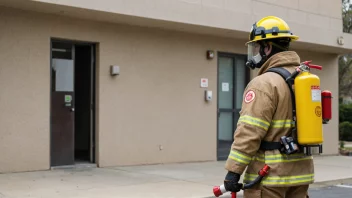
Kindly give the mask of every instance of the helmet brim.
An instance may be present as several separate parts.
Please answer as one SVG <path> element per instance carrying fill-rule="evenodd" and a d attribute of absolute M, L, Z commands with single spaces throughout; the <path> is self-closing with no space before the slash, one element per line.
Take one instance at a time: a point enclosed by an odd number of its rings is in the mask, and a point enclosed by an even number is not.
<path fill-rule="evenodd" d="M 245 45 L 246 46 L 250 43 L 259 41 L 271 39 L 282 38 L 291 38 L 291 41 L 295 41 L 299 39 L 299 37 L 295 35 L 288 35 L 290 36 L 286 35 L 278 35 L 278 36 L 266 38 L 256 39 L 246 42 Z"/>

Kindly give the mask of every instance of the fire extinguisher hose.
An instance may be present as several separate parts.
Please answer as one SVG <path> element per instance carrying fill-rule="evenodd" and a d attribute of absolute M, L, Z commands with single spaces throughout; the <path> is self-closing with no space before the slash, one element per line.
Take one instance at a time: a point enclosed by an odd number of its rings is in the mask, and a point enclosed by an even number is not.
<path fill-rule="evenodd" d="M 261 181 L 268 173 L 270 169 L 271 168 L 267 165 L 265 165 L 258 173 L 258 175 L 256 179 L 250 182 L 243 185 L 241 189 L 243 190 L 251 188 L 255 185 L 261 182 Z M 224 186 L 225 185 L 220 185 L 222 186 L 217 186 L 213 187 L 213 192 L 216 198 L 220 196 L 227 191 Z M 236 198 L 236 193 L 234 192 L 232 192 L 232 198 Z"/>
<path fill-rule="evenodd" d="M 264 176 L 258 176 L 256 179 L 247 184 L 244 184 L 242 188 L 243 190 L 252 188 L 253 186 L 261 182 L 261 181 L 263 177 Z"/>
<path fill-rule="evenodd" d="M 260 183 L 264 176 L 266 176 L 268 174 L 270 167 L 267 165 L 265 165 L 258 173 L 258 177 L 254 180 L 249 183 L 243 185 L 242 190 L 248 189 L 251 188 L 258 183 Z"/>

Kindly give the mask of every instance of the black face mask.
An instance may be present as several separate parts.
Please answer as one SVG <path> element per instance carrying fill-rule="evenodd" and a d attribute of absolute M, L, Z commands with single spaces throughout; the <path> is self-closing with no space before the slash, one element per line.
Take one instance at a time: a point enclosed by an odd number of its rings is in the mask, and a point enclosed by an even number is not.
<path fill-rule="evenodd" d="M 265 55 L 264 48 L 267 46 L 265 45 L 261 43 L 260 42 L 260 47 L 259 54 L 253 57 L 246 62 L 246 66 L 253 70 L 256 68 L 261 68 L 262 65 L 266 62 L 267 58 L 266 53 Z M 260 60 L 257 59 L 261 58 L 260 59 Z M 260 56 L 259 58 L 257 57 Z"/>

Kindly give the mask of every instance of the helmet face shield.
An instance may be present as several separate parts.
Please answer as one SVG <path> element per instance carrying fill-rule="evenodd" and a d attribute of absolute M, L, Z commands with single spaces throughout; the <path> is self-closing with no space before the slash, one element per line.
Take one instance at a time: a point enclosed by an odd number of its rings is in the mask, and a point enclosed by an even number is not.
<path fill-rule="evenodd" d="M 254 64 L 258 64 L 261 60 L 262 58 L 259 51 L 260 51 L 260 44 L 259 44 L 256 42 L 252 42 L 247 45 L 248 49 L 248 54 L 247 52 L 248 57 L 248 61 L 252 61 Z"/>

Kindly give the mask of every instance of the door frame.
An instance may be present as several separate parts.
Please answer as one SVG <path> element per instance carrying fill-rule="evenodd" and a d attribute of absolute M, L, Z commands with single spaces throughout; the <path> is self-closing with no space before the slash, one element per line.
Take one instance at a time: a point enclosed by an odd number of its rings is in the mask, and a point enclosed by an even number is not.
<path fill-rule="evenodd" d="M 217 130 L 216 141 L 216 147 L 217 151 L 216 152 L 217 156 L 217 160 L 222 160 L 219 157 L 218 149 L 219 147 L 219 113 L 220 115 L 219 108 L 219 95 L 218 93 L 221 88 L 221 86 L 219 76 L 220 68 L 219 61 L 220 57 L 225 57 L 234 59 L 233 60 L 233 68 L 234 66 L 233 73 L 233 85 L 237 84 L 236 83 L 236 75 L 237 71 L 236 66 L 236 59 L 241 58 L 245 60 L 246 61 L 248 56 L 244 54 L 238 54 L 226 52 L 222 52 L 220 50 L 217 54 L 217 99 L 216 118 L 217 118 L 216 123 Z M 249 83 L 250 79 L 250 69 L 244 65 L 244 67 L 246 67 L 245 78 L 245 82 L 246 86 Z M 233 94 L 234 92 L 232 104 L 234 108 L 235 106 L 236 108 L 236 86 L 233 87 Z M 233 134 L 234 134 L 237 123 L 236 124 L 233 120 L 233 124 L 232 128 Z M 232 141 L 234 141 L 233 136 L 232 134 Z M 233 114 L 236 112 L 232 112 Z"/>
<path fill-rule="evenodd" d="M 91 46 L 92 53 L 91 62 L 91 72 L 92 70 L 91 77 L 92 77 L 91 82 L 91 109 L 92 113 L 91 122 L 91 134 L 90 143 L 94 145 L 90 145 L 90 158 L 91 156 L 90 163 L 97 164 L 97 158 L 96 154 L 98 149 L 97 136 L 97 130 L 96 126 L 97 116 L 97 107 L 96 103 L 97 99 L 97 62 L 96 64 L 97 56 L 98 42 L 84 41 L 76 40 L 61 38 L 54 37 L 50 37 L 50 41 L 49 74 L 50 78 L 49 97 L 50 104 L 49 105 L 49 131 L 50 129 L 49 138 L 50 138 L 49 143 L 49 161 L 50 167 L 53 167 L 51 161 L 52 155 L 51 150 L 52 152 L 52 120 L 51 116 L 52 112 L 52 107 L 51 103 L 52 99 L 52 71 L 51 73 L 53 50 L 52 51 L 53 42 L 68 43 L 73 45 L 73 60 L 75 60 L 75 45 L 86 45 Z M 75 70 L 75 64 L 74 66 L 74 72 Z M 75 84 L 75 79 L 74 82 Z"/>

